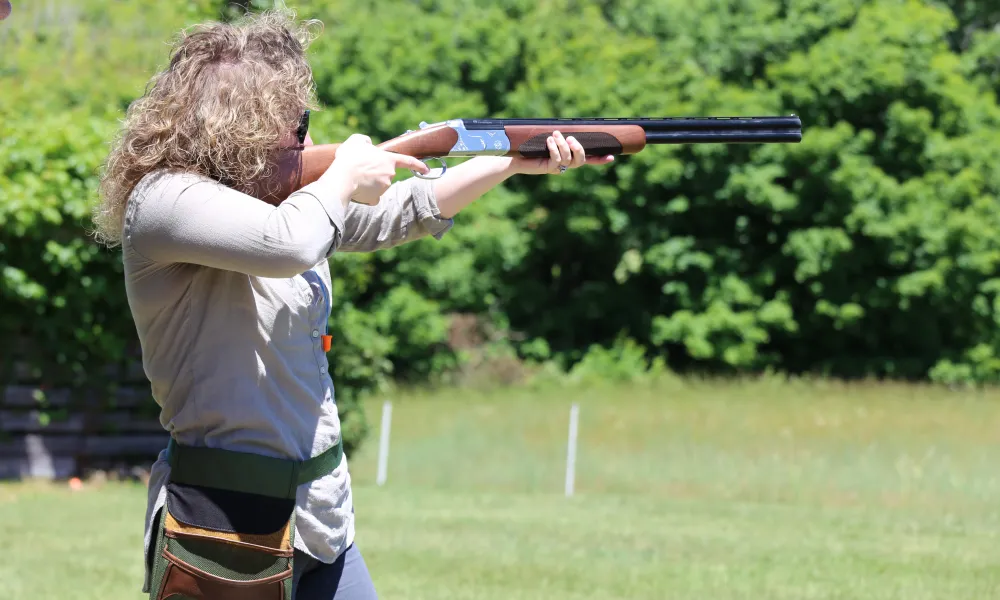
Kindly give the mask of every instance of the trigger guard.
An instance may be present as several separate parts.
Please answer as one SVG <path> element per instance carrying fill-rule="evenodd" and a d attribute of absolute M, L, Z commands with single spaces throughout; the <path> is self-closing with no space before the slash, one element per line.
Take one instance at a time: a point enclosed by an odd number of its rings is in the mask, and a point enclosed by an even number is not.
<path fill-rule="evenodd" d="M 428 161 L 435 160 L 439 162 L 441 166 L 441 171 L 439 175 L 435 176 L 429 176 L 423 175 L 415 171 L 411 170 L 415 177 L 426 180 L 433 180 L 441 178 L 445 173 L 447 169 L 447 165 L 443 159 L 439 157 L 434 157 L 426 159 L 420 159 L 424 164 L 428 164 Z"/>

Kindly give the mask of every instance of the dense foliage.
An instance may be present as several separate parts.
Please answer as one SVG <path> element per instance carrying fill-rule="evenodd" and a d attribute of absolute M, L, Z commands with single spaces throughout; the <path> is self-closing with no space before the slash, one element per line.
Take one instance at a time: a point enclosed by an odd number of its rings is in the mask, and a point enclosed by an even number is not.
<path fill-rule="evenodd" d="M 512 179 L 463 213 L 448 236 L 374 254 L 339 256 L 332 262 L 336 285 L 331 359 L 350 437 L 360 440 L 367 425 L 350 402 L 395 378 L 419 382 L 461 371 L 471 360 L 504 365 L 517 357 L 617 377 L 659 358 L 672 368 L 735 372 L 763 370 L 936 379 L 951 382 L 992 382 L 1000 378 L 1000 216 L 996 210 L 1000 184 L 1000 17 L 993 3 L 901 0 L 617 0 L 315 1 L 289 2 L 303 18 L 320 18 L 326 27 L 311 53 L 323 111 L 314 116 L 313 137 L 322 143 L 360 131 L 382 140 L 426 122 L 458 117 L 800 114 L 806 127 L 802 145 L 653 147 L 606 168 L 577 170 L 564 176 Z M 165 58 L 163 44 L 178 27 L 206 18 L 232 18 L 232 2 L 200 0 L 184 2 L 62 2 L 23 7 L 0 27 L 0 324 L 7 360 L 22 348 L 43 381 L 93 382 L 100 367 L 132 352 L 134 338 L 116 253 L 95 247 L 84 234 L 100 161 L 121 112 Z M 451 314 L 476 315 L 483 325 L 469 344 L 457 344 Z"/>

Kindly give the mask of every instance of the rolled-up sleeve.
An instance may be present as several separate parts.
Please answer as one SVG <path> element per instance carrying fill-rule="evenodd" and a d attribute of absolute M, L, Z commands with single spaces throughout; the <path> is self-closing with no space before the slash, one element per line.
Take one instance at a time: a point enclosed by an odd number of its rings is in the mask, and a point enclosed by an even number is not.
<path fill-rule="evenodd" d="M 310 269 L 336 250 L 345 236 L 345 211 L 338 190 L 328 181 L 317 181 L 294 193 L 277 207 L 204 177 L 180 173 L 158 173 L 146 177 L 136 186 L 127 208 L 123 232 L 133 249 L 148 260 L 167 263 L 190 263 L 265 277 L 290 277 Z"/>
<path fill-rule="evenodd" d="M 340 252 L 367 252 L 391 247 L 428 236 L 441 239 L 454 223 L 453 219 L 441 217 L 436 198 L 432 181 L 412 177 L 390 186 L 377 205 L 371 206 L 351 202 L 347 207 L 344 222 L 344 234 L 336 250 Z"/>

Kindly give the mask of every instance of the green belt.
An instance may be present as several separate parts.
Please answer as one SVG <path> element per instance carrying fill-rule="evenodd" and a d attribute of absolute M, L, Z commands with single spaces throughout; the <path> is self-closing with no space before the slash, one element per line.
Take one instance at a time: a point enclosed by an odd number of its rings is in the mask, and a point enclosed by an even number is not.
<path fill-rule="evenodd" d="M 343 452 L 341 441 L 321 454 L 304 461 L 299 461 L 213 448 L 180 445 L 171 436 L 167 448 L 167 460 L 171 468 L 170 479 L 179 483 L 218 488 L 282 498 L 295 498 L 297 486 L 318 478 L 332 471 L 340 465 Z"/>

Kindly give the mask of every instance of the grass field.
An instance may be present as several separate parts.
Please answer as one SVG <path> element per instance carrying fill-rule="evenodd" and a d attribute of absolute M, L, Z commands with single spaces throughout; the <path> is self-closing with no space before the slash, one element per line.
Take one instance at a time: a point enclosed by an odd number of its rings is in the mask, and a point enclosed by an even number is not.
<path fill-rule="evenodd" d="M 955 392 L 919 387 L 758 381 L 739 385 L 666 382 L 651 387 L 497 392 L 451 391 L 395 397 L 388 483 L 375 487 L 377 432 L 352 462 L 357 500 L 358 541 L 383 599 L 582 599 L 586 598 L 741 599 L 983 599 L 1000 597 L 1000 392 Z M 75 492 L 42 483 L 0 485 L 0 599 L 111 599 L 140 597 L 143 487 L 112 483 Z M 568 411 L 573 401 L 580 402 L 580 443 L 575 497 L 562 496 Z M 381 399 L 367 405 L 372 423 L 379 424 Z"/>

